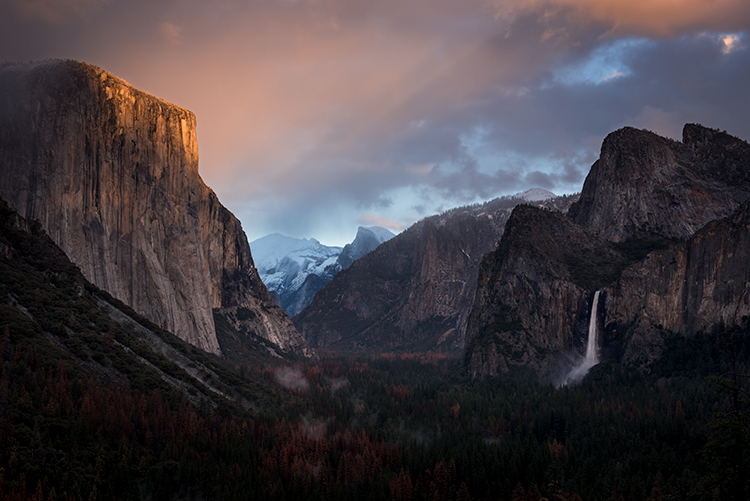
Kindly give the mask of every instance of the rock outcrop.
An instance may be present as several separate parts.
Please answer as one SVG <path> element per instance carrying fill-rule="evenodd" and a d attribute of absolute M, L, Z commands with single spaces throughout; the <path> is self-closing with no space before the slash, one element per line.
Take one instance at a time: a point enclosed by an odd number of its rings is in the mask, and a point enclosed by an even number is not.
<path fill-rule="evenodd" d="M 609 240 L 620 242 L 633 238 L 655 235 L 684 240 L 711 221 L 728 216 L 750 197 L 750 145 L 727 134 L 693 124 L 687 124 L 683 131 L 683 142 L 672 141 L 648 131 L 627 127 L 609 134 L 603 143 L 600 158 L 593 165 L 585 181 L 579 201 L 570 208 L 570 216 L 574 222 L 596 230 Z"/>
<path fill-rule="evenodd" d="M 502 234 L 513 207 L 520 203 L 519 199 L 503 198 L 481 205 L 459 208 L 422 220 L 343 270 L 327 285 L 317 293 L 313 301 L 294 321 L 301 333 L 313 346 L 346 351 L 417 351 L 440 350 L 459 353 L 464 345 L 466 324 L 476 288 L 479 265 L 483 256 L 495 248 Z M 540 202 L 550 207 L 557 205 L 567 207 L 572 201 L 572 197 L 561 197 Z"/>
<path fill-rule="evenodd" d="M 199 176 L 194 114 L 139 90 L 97 67 L 72 61 L 49 61 L 25 65 L 5 64 L 0 69 L 0 195 L 24 217 L 36 219 L 90 281 L 185 340 L 209 352 L 220 354 L 213 318 L 214 311 L 242 307 L 257 312 L 256 333 L 284 349 L 303 353 L 311 351 L 282 310 L 273 306 L 270 295 L 258 277 L 247 240 L 239 221 L 226 209 Z"/>

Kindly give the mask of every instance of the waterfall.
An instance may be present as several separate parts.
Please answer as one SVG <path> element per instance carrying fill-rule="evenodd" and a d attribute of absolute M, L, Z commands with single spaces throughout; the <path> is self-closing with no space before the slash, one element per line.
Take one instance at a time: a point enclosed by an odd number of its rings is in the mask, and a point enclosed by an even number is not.
<path fill-rule="evenodd" d="M 594 296 L 590 315 L 586 353 L 585 358 L 569 372 L 562 384 L 567 384 L 579 381 L 588 373 L 589 369 L 599 362 L 598 340 L 597 321 L 597 310 L 600 291 L 596 290 Z"/>
<path fill-rule="evenodd" d="M 597 310 L 600 291 L 596 290 L 594 295 L 590 317 L 589 324 L 586 356 L 584 360 L 584 364 L 588 364 L 588 369 L 599 362 L 598 353 L 597 326 Z"/>

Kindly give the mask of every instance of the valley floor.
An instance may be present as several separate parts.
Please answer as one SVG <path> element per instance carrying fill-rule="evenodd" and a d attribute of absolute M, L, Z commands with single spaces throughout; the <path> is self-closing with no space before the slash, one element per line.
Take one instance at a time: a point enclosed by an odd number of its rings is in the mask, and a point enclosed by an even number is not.
<path fill-rule="evenodd" d="M 315 363 L 242 367 L 240 378 L 276 388 L 260 414 L 195 406 L 177 393 L 138 389 L 125 384 L 104 384 L 66 365 L 70 362 L 47 360 L 49 352 L 36 349 L 22 334 L 6 327 L 0 346 L 3 379 L 0 385 L 0 499 L 457 499 L 530 500 L 551 499 L 739 499 L 747 489 L 741 468 L 747 468 L 747 409 L 741 401 L 738 415 L 732 412 L 732 378 L 705 379 L 733 370 L 731 342 L 734 338 L 736 360 L 748 360 L 750 337 L 748 331 L 725 332 L 672 342 L 667 355 L 647 373 L 607 361 L 595 367 L 580 386 L 555 388 L 520 372 L 503 380 L 472 383 L 462 379 L 456 359 L 395 356 L 372 358 L 326 357 Z"/>

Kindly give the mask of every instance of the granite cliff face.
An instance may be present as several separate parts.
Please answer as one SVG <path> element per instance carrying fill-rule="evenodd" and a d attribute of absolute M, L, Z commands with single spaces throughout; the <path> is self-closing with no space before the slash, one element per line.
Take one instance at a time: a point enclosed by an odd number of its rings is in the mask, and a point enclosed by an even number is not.
<path fill-rule="evenodd" d="M 5 65 L 0 68 L 0 189 L 0 195 L 24 217 L 36 219 L 90 281 L 185 340 L 209 352 L 220 354 L 213 314 L 242 307 L 257 312 L 254 331 L 287 351 L 310 352 L 282 310 L 273 307 L 269 294 L 255 270 L 247 240 L 238 221 L 199 178 L 195 115 L 188 111 L 154 97 L 91 65 L 70 61 L 53 61 L 26 65 Z"/>
<path fill-rule="evenodd" d="M 498 249 L 484 259 L 467 331 L 466 368 L 473 377 L 502 374 L 514 365 L 531 367 L 543 377 L 551 377 L 556 365 L 584 351 L 586 326 L 594 290 L 603 289 L 597 319 L 603 330 L 601 345 L 606 357 L 620 358 L 624 363 L 645 364 L 657 359 L 668 335 L 690 335 L 719 325 L 740 325 L 750 314 L 750 257 L 748 249 L 750 181 L 750 145 L 727 134 L 691 124 L 685 126 L 682 144 L 630 127 L 610 134 L 604 142 L 600 159 L 592 167 L 578 202 L 570 208 L 569 218 L 520 207 L 514 212 Z"/>
<path fill-rule="evenodd" d="M 466 323 L 474 295 L 479 267 L 483 255 L 496 247 L 513 207 L 521 200 L 505 198 L 477 206 L 460 208 L 422 220 L 365 256 L 335 276 L 331 282 L 318 292 L 310 306 L 293 319 L 299 330 L 313 346 L 348 351 L 417 351 L 440 350 L 458 352 L 463 349 Z M 566 206 L 573 200 L 569 197 L 561 197 L 539 203 Z"/>
<path fill-rule="evenodd" d="M 677 334 L 690 336 L 700 331 L 707 332 L 720 323 L 726 326 L 742 325 L 750 316 L 750 200 L 731 216 L 708 224 L 687 241 L 665 250 L 652 252 L 642 261 L 626 269 L 617 281 L 607 288 L 604 320 L 606 339 L 621 346 L 623 360 L 630 363 L 643 364 L 653 361 L 662 351 L 665 335 Z"/>

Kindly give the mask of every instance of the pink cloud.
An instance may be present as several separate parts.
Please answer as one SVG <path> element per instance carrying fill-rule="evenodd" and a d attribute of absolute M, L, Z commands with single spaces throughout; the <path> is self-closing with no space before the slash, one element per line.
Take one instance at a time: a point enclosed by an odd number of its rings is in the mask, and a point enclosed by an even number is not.
<path fill-rule="evenodd" d="M 173 45 L 180 45 L 182 38 L 182 31 L 180 27 L 170 22 L 164 21 L 159 26 L 159 32 L 163 39 Z"/>
<path fill-rule="evenodd" d="M 397 222 L 387 218 L 377 215 L 371 214 L 367 214 L 362 216 L 357 220 L 358 224 L 369 226 L 378 226 L 386 228 L 392 230 L 397 233 L 402 230 L 402 226 Z"/>

